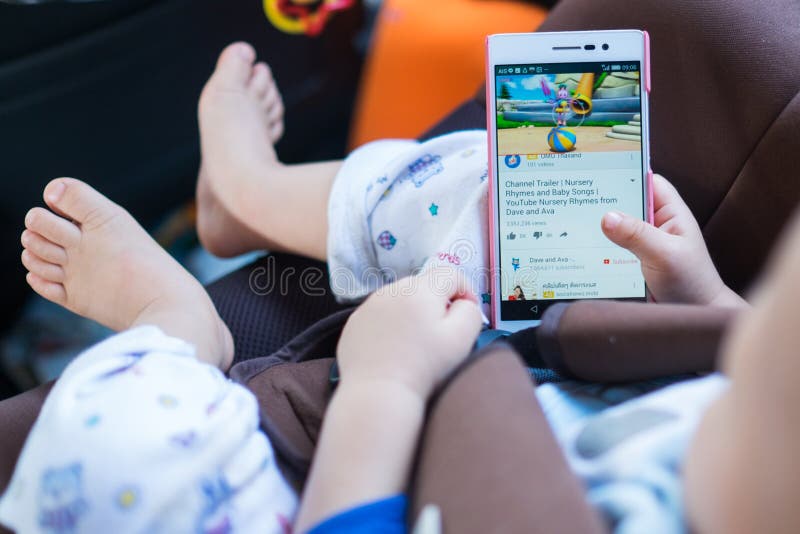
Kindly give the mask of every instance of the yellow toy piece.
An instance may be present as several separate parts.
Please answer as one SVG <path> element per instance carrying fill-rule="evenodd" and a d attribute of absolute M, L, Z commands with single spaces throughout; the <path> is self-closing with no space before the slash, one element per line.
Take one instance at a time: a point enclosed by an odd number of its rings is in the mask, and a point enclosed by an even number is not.
<path fill-rule="evenodd" d="M 575 92 L 571 104 L 572 111 L 579 115 L 585 115 L 592 111 L 592 100 L 593 88 L 595 77 L 595 73 L 584 73 L 582 75 Z"/>
<path fill-rule="evenodd" d="M 291 34 L 304 34 L 310 36 L 319 35 L 328 19 L 333 12 L 349 8 L 354 4 L 354 0 L 324 0 L 315 7 L 317 0 L 263 0 L 263 7 L 268 20 L 279 30 Z"/>
<path fill-rule="evenodd" d="M 571 107 L 574 113 L 578 115 L 585 115 L 591 112 L 593 106 L 591 97 L 588 97 L 582 94 L 575 94 L 571 103 Z"/>

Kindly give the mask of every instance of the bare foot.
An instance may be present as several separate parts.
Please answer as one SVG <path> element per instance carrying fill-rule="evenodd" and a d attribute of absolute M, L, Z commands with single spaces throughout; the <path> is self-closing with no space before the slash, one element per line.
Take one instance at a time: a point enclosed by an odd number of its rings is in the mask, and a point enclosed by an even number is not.
<path fill-rule="evenodd" d="M 254 64 L 256 52 L 246 43 L 234 43 L 222 52 L 215 71 L 203 90 L 198 109 L 203 159 L 197 185 L 198 219 L 198 234 L 204 247 L 217 256 L 230 257 L 254 250 L 269 248 L 273 244 L 263 232 L 248 225 L 248 220 L 256 219 L 243 212 L 240 197 L 256 195 L 263 189 L 263 180 L 280 165 L 273 147 L 283 132 L 283 107 L 282 100 L 268 66 L 264 63 Z"/>
<path fill-rule="evenodd" d="M 153 324 L 162 328 L 166 333 L 185 339 L 196 346 L 199 358 L 225 370 L 230 366 L 233 356 L 233 342 L 230 332 L 221 320 L 203 287 L 151 238 L 126 211 L 83 182 L 67 178 L 59 178 L 49 183 L 44 191 L 44 200 L 52 211 L 39 207 L 29 210 L 25 220 L 26 229 L 21 237 L 23 247 L 22 262 L 28 271 L 27 282 L 38 294 L 76 313 L 119 331 L 143 324 Z"/>

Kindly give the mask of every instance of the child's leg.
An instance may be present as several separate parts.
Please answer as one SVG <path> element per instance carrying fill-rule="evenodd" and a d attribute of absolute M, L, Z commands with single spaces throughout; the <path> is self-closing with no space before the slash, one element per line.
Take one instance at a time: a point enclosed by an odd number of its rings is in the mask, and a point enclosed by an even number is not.
<path fill-rule="evenodd" d="M 229 367 L 233 354 L 233 343 L 228 329 L 220 319 L 210 299 L 200 284 L 151 239 L 128 213 L 83 182 L 66 177 L 50 181 L 44 192 L 44 200 L 52 211 L 42 208 L 34 208 L 26 215 L 26 228 L 21 237 L 23 246 L 22 261 L 28 271 L 27 281 L 36 292 L 45 298 L 118 331 L 145 324 L 155 324 L 169 334 L 193 343 L 201 359 L 223 369 Z"/>
<path fill-rule="evenodd" d="M 17 463 L 11 485 L 0 506 L 0 517 L 17 531 L 49 530 L 98 531 L 117 525 L 120 532 L 232 531 L 285 531 L 296 508 L 296 498 L 277 471 L 268 440 L 258 430 L 258 407 L 251 393 L 227 380 L 218 368 L 228 368 L 233 352 L 231 337 L 202 287 L 150 238 L 129 214 L 80 180 L 60 178 L 47 185 L 43 198 L 52 211 L 37 207 L 29 212 L 22 239 L 29 284 L 42 296 L 117 330 L 140 327 L 114 337 L 84 353 L 69 366 L 49 395 Z M 160 329 L 181 339 L 167 337 Z M 194 355 L 214 366 L 199 362 Z"/>
<path fill-rule="evenodd" d="M 203 162 L 197 186 L 199 235 L 206 248 L 217 255 L 229 256 L 261 248 L 295 253 L 330 262 L 337 295 L 355 301 L 384 283 L 410 274 L 429 261 L 476 271 L 485 268 L 486 246 L 484 234 L 486 162 L 485 133 L 477 131 L 455 133 L 420 145 L 412 141 L 392 141 L 376 143 L 348 159 L 347 175 L 333 186 L 343 162 L 336 161 L 287 166 L 279 163 L 272 145 L 283 131 L 281 97 L 265 63 L 254 63 L 256 53 L 249 45 L 238 43 L 226 48 L 200 99 L 199 114 Z M 329 229 L 329 217 L 336 222 Z"/>
<path fill-rule="evenodd" d="M 208 250 L 220 256 L 232 256 L 259 249 L 290 252 L 322 260 L 326 258 L 327 206 L 331 185 L 341 163 L 336 161 L 296 165 L 284 165 L 278 161 L 273 145 L 283 133 L 283 107 L 277 87 L 265 63 L 254 64 L 255 52 L 249 45 L 238 43 L 228 47 L 221 55 L 216 69 L 206 86 L 201 97 L 198 111 L 201 137 L 203 163 L 197 184 L 198 216 L 198 230 L 201 240 Z"/>
<path fill-rule="evenodd" d="M 732 387 L 706 414 L 690 451 L 686 467 L 687 505 L 695 532 L 705 533 L 800 532 L 800 509 L 797 505 L 800 494 L 800 386 L 800 370 L 798 317 L 800 313 L 800 220 L 796 220 L 760 289 L 752 311 L 743 314 L 735 326 L 728 343 L 724 364 L 732 380 Z"/>

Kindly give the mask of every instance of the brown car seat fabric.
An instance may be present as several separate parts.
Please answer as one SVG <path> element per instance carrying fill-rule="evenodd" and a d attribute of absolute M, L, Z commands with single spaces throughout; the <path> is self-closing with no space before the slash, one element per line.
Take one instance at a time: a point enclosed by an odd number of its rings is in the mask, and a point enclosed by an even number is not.
<path fill-rule="evenodd" d="M 752 284 L 776 238 L 800 199 L 800 78 L 800 1 L 780 0 L 759 4 L 744 0 L 665 0 L 562 0 L 537 31 L 557 31 L 631 28 L 647 30 L 651 37 L 652 92 L 650 98 L 652 167 L 674 183 L 699 221 L 716 264 L 725 282 L 741 293 Z M 478 118 L 473 105 L 465 104 L 431 131 L 440 134 L 450 127 L 485 128 L 485 118 Z M 473 99 L 485 109 L 485 94 L 482 86 Z"/>
<path fill-rule="evenodd" d="M 586 502 L 580 483 L 570 470 L 550 429 L 535 394 L 535 384 L 530 380 L 515 351 L 507 345 L 499 343 L 487 347 L 475 354 L 460 368 L 431 402 L 409 490 L 411 501 L 409 521 L 412 525 L 424 505 L 435 504 L 441 509 L 444 531 L 465 534 L 493 532 L 516 533 L 604 533 L 603 523 Z M 255 393 L 262 408 L 262 426 L 270 437 L 281 470 L 297 491 L 302 491 L 309 470 L 327 406 L 333 391 L 328 379 L 333 358 L 324 358 L 281 364 L 255 360 L 238 365 L 239 371 L 233 373 Z M 311 357 L 312 352 L 296 354 L 295 358 Z M 265 369 L 256 372 L 256 365 L 265 364 Z"/>
<path fill-rule="evenodd" d="M 4 493 L 11 478 L 17 460 L 22 450 L 25 441 L 37 417 L 46 398 L 55 382 L 48 382 L 26 392 L 11 398 L 0 401 L 0 494 Z M 0 533 L 5 532 L 0 526 Z"/>
<path fill-rule="evenodd" d="M 289 254 L 276 253 L 261 258 L 213 283 L 206 288 L 220 315 L 231 331 L 236 349 L 234 363 L 273 354 L 301 332 L 318 321 L 346 308 L 336 303 L 329 285 L 327 266 L 321 262 Z"/>
<path fill-rule="evenodd" d="M 634 3 L 624 0 L 566 0 L 557 5 L 539 31 L 639 28 L 650 32 L 652 51 L 651 136 L 653 169 L 667 176 L 683 195 L 701 225 L 713 257 L 725 281 L 739 292 L 748 287 L 760 270 L 778 234 L 800 199 L 800 138 L 797 133 L 800 120 L 800 3 L 796 0 L 778 0 L 756 3 L 746 0 L 641 0 Z"/>

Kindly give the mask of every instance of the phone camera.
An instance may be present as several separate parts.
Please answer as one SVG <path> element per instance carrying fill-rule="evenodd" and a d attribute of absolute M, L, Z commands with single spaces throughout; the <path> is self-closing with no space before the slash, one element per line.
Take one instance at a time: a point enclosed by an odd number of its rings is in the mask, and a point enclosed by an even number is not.
<path fill-rule="evenodd" d="M 584 46 L 585 51 L 586 50 L 593 50 L 595 49 L 595 45 L 593 44 L 588 44 Z"/>
<path fill-rule="evenodd" d="M 608 50 L 609 49 L 609 45 L 606 43 L 605 42 L 602 46 L 603 51 L 604 50 Z"/>

